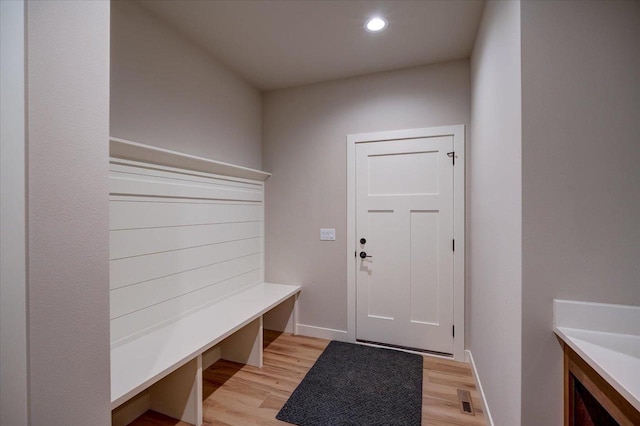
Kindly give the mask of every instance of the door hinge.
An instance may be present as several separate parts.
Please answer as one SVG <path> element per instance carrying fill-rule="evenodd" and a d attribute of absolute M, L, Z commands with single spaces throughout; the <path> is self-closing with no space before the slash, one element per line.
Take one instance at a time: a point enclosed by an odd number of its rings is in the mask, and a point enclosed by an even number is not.
<path fill-rule="evenodd" d="M 454 166 L 455 164 L 455 151 L 451 151 L 453 152 L 448 152 L 447 155 L 448 157 L 452 158 L 452 162 Z"/>
<path fill-rule="evenodd" d="M 452 325 L 452 337 L 455 337 L 455 325 Z"/>
<path fill-rule="evenodd" d="M 455 239 L 453 239 L 452 242 L 452 250 L 455 251 Z"/>

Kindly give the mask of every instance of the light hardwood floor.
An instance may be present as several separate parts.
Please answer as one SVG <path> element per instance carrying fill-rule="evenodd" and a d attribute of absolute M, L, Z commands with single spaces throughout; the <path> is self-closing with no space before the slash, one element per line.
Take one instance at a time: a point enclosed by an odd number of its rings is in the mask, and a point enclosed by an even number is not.
<path fill-rule="evenodd" d="M 264 365 L 262 369 L 220 360 L 204 372 L 204 425 L 252 426 L 257 425 L 284 425 L 289 424 L 276 420 L 275 416 L 330 341 L 265 331 Z M 486 425 L 484 415 L 474 379 L 469 365 L 449 360 L 425 356 L 423 363 L 423 396 L 422 425 L 447 426 Z M 152 412 L 147 412 L 132 424 L 136 426 L 166 426 L 187 424 Z M 460 413 L 456 389 L 470 390 L 475 411 L 475 417 Z"/>

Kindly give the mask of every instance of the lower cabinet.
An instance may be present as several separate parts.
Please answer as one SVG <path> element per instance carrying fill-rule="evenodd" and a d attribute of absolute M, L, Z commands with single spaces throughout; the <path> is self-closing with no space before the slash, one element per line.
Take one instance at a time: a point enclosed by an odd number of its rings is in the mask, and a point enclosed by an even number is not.
<path fill-rule="evenodd" d="M 640 425 L 640 413 L 575 352 L 564 343 L 564 426 L 631 426 Z"/>

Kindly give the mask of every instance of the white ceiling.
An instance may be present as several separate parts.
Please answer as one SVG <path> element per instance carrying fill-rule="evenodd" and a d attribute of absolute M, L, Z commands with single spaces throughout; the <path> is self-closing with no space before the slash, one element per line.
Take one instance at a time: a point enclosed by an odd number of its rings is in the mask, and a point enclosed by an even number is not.
<path fill-rule="evenodd" d="M 268 90 L 469 57 L 482 13 L 483 4 L 481 0 L 245 0 L 194 0 L 164 1 L 140 0 L 141 4 L 148 10 L 164 19 L 238 73 L 259 89 Z M 368 33 L 363 28 L 364 20 L 374 15 L 382 15 L 389 21 L 388 28 L 380 33 Z"/>

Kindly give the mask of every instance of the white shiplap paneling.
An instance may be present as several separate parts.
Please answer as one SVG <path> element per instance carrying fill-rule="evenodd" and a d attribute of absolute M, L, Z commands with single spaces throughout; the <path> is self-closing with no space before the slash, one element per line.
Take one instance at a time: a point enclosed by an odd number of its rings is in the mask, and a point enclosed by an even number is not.
<path fill-rule="evenodd" d="M 147 307 L 194 292 L 203 288 L 214 285 L 249 271 L 259 269 L 260 265 L 260 254 L 258 253 L 184 272 L 111 290 L 111 319 L 116 318 Z"/>
<path fill-rule="evenodd" d="M 113 345 L 138 336 L 143 333 L 165 324 L 168 322 L 186 315 L 201 307 L 206 306 L 254 285 L 262 280 L 261 270 L 257 269 L 210 286 L 204 288 L 198 291 L 186 294 L 178 298 L 168 300 L 139 311 L 111 320 L 111 340 Z"/>
<path fill-rule="evenodd" d="M 128 257 L 111 261 L 110 265 L 111 283 L 111 288 L 114 289 L 164 277 L 170 277 L 176 274 L 184 273 L 230 261 L 246 256 L 261 253 L 261 237 L 242 239 L 234 241 L 163 252 L 140 256 Z"/>
<path fill-rule="evenodd" d="M 201 170 L 197 171 L 111 157 L 110 172 L 110 267 L 111 338 L 112 344 L 127 340 L 262 281 L 263 275 L 263 183 L 241 177 L 214 175 Z"/>
<path fill-rule="evenodd" d="M 211 202 L 190 200 L 174 200 L 133 197 L 113 197 L 110 206 L 110 226 L 112 230 L 161 227 L 184 225 L 200 225 L 259 221 L 262 207 L 260 203 Z"/>

